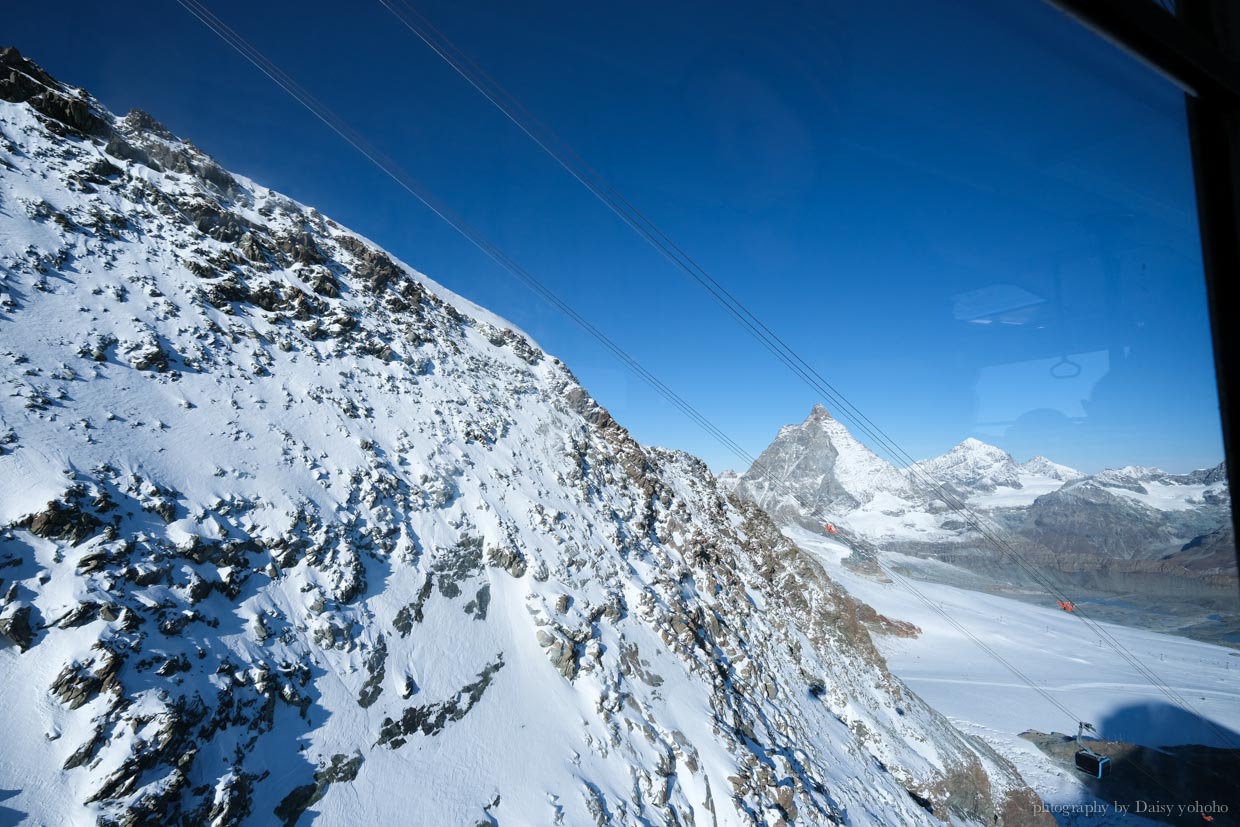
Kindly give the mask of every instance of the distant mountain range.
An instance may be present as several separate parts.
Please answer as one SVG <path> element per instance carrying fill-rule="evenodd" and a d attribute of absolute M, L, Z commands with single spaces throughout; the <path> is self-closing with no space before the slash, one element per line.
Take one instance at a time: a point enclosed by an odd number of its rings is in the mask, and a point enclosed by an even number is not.
<path fill-rule="evenodd" d="M 1182 475 L 1133 465 L 1089 475 L 1040 456 L 1021 463 L 1001 449 L 970 437 L 940 456 L 901 470 L 866 448 L 819 404 L 802 423 L 785 426 L 747 472 L 720 478 L 738 494 L 758 503 L 780 523 L 819 529 L 826 520 L 879 548 L 944 559 L 995 574 L 1012 568 L 978 528 L 978 519 L 990 534 L 999 533 L 1026 557 L 1081 578 L 1093 573 L 1095 585 L 1155 593 L 1194 594 L 1203 591 L 1234 594 L 1236 577 L 1230 497 L 1224 464 Z"/>
<path fill-rule="evenodd" d="M 964 494 L 992 493 L 1002 488 L 1022 490 L 1027 482 L 1040 482 L 1048 480 L 1067 482 L 1086 477 L 1083 473 L 1040 456 L 1019 464 L 1007 452 L 973 438 L 968 438 L 941 456 L 917 463 L 917 471 L 943 484 L 951 486 Z"/>
<path fill-rule="evenodd" d="M 1048 517 L 1054 503 L 1072 501 L 1104 504 L 1131 519 L 1184 525 L 1183 513 L 1206 515 L 1206 521 L 1217 528 L 1229 512 L 1230 501 L 1224 464 L 1179 475 L 1152 468 L 1129 466 L 1088 475 L 1040 455 L 1022 463 L 998 447 L 970 437 L 937 458 L 920 461 L 908 469 L 899 469 L 860 442 L 819 404 L 802 423 L 785 426 L 744 475 L 725 472 L 720 479 L 782 520 L 793 520 L 813 525 L 829 519 L 856 529 L 859 534 L 873 540 L 956 536 L 971 512 L 984 513 L 1020 509 Z M 1168 543 L 1194 541 L 1201 533 L 1162 532 Z M 1121 556 L 1139 557 L 1154 544 L 1143 542 L 1126 546 Z M 1112 543 L 1108 550 L 1121 553 Z"/>

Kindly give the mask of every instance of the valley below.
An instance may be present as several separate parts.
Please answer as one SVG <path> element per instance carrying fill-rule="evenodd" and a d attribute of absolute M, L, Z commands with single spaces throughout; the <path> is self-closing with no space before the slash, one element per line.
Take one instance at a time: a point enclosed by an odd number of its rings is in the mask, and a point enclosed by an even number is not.
<path fill-rule="evenodd" d="M 1038 549 L 1020 550 L 1021 558 L 1078 598 L 1073 601 L 1099 620 L 1169 633 L 1240 650 L 1240 605 L 1235 578 L 1221 573 L 1195 577 L 1174 563 L 1158 560 L 1131 560 L 1079 555 L 1058 555 Z M 900 572 L 925 581 L 995 593 L 1034 605 L 1056 607 L 1056 599 L 1032 577 L 1023 573 L 993 548 L 970 544 L 894 542 L 887 547 L 903 557 L 892 565 Z"/>
<path fill-rule="evenodd" d="M 1126 649 L 1165 681 L 1192 709 L 1171 701 L 1114 651 L 1084 630 L 1077 618 L 1016 589 L 984 591 L 986 579 L 947 563 L 885 551 L 879 555 L 884 567 L 908 574 L 908 587 L 868 567 L 859 572 L 851 547 L 803 529 L 784 529 L 800 547 L 812 553 L 848 592 L 887 617 L 914 624 L 921 631 L 914 637 L 877 635 L 875 640 L 894 673 L 957 726 L 982 738 L 1011 759 L 1048 805 L 1060 805 L 1056 817 L 1061 824 L 1140 824 L 1140 815 L 1115 811 L 1110 785 L 1097 786 L 1071 766 L 1071 752 L 1042 750 L 1024 732 L 1074 733 L 1077 720 L 1093 722 L 1101 739 L 1154 751 L 1195 745 L 1216 749 L 1234 764 L 1240 753 L 1231 747 L 1240 737 L 1240 653 L 1235 649 L 1108 620 L 1105 629 Z M 1075 715 L 1072 719 L 946 621 L 942 612 L 968 630 Z M 1173 797 L 1147 776 L 1117 766 L 1127 790 L 1142 789 L 1148 801 Z M 1234 785 L 1219 802 L 1230 807 L 1230 815 L 1216 816 L 1215 824 L 1234 823 L 1238 805 Z"/>

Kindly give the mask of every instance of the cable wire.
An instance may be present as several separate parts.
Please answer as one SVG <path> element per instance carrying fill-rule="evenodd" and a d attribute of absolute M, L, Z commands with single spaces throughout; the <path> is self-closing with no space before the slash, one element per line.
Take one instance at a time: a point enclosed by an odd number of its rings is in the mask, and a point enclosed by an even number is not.
<path fill-rule="evenodd" d="M 806 384 L 831 403 L 836 414 L 866 436 L 900 466 L 911 479 L 965 518 L 966 526 L 971 527 L 1049 594 L 1076 607 L 1073 614 L 1145 679 L 1173 702 L 1208 722 L 1224 740 L 1239 748 L 1231 735 L 1204 716 L 1079 606 L 1062 586 L 1027 561 L 1003 535 L 1003 529 L 977 513 L 950 489 L 925 473 L 915 459 L 836 388 L 826 378 L 674 242 L 518 100 L 405 0 L 378 0 L 389 11 L 573 177 L 656 250 L 701 286 L 728 314 Z"/>
<path fill-rule="evenodd" d="M 761 470 L 767 469 L 709 419 L 660 380 L 600 330 L 439 200 L 327 107 L 197 0 L 176 0 L 180 5 L 365 157 L 441 219 L 483 252 L 584 329 L 669 402 L 739 457 Z M 1017 677 L 1051 701 L 1062 711 L 1069 712 L 1026 676 L 944 613 L 945 618 L 982 648 L 1010 669 Z M 929 602 L 900 576 L 896 582 L 902 582 L 923 600 Z M 809 508 L 787 486 L 783 486 L 803 508 Z"/>

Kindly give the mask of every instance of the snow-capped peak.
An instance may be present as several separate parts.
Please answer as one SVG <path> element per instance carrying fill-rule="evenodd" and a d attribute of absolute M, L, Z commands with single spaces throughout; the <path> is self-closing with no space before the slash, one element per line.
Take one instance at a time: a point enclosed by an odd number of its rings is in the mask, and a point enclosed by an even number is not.
<path fill-rule="evenodd" d="M 821 404 L 816 404 L 802 423 L 782 426 L 776 438 L 744 475 L 738 490 L 774 513 L 794 514 L 815 523 L 827 516 L 854 509 L 883 494 L 909 499 L 916 495 L 902 472 L 881 458 L 854 437 L 843 423 L 836 419 Z"/>
<path fill-rule="evenodd" d="M 826 407 L 820 403 L 814 403 L 808 416 L 806 422 L 828 419 L 834 419 Z"/>
<path fill-rule="evenodd" d="M 1039 455 L 1020 465 L 1021 472 L 1031 476 L 1060 480 L 1066 482 L 1084 478 L 1087 475 L 1068 466 L 1056 463 L 1044 456 Z"/>
<path fill-rule="evenodd" d="M 1000 448 L 971 437 L 966 439 L 939 457 L 918 463 L 916 468 L 936 481 L 965 491 L 982 492 L 994 491 L 997 487 L 1022 488 L 1020 468 L 1011 456 Z"/>

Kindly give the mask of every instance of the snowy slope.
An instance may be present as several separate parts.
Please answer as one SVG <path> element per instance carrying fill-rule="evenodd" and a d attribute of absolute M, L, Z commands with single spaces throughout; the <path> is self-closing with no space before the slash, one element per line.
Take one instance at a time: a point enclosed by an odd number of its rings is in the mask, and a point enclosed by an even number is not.
<path fill-rule="evenodd" d="M 727 499 L 703 464 L 684 454 L 639 446 L 580 386 L 566 367 L 506 323 L 453 295 L 315 211 L 228 172 L 139 112 L 118 120 L 82 91 L 62 86 L 10 49 L 0 53 L 0 642 L 0 691 L 8 712 L 0 756 L 3 807 L 43 824 L 829 824 L 1043 823 L 1014 768 L 985 745 L 962 735 L 889 674 L 863 623 L 868 616 L 753 506 Z M 842 462 L 849 474 L 891 476 L 855 456 Z"/>
<path fill-rule="evenodd" d="M 1096 723 L 1103 737 L 1157 747 L 1187 744 L 1228 745 L 1215 727 L 1201 722 L 1197 713 L 1223 729 L 1232 742 L 1240 740 L 1240 690 L 1235 679 L 1240 662 L 1234 650 L 1158 633 L 1105 624 L 1111 635 L 1192 705 L 1192 712 L 1178 709 L 1113 650 L 1100 645 L 1077 618 L 1050 606 L 1037 606 L 996 595 L 919 581 L 915 588 L 1072 711 L 1076 718 Z M 861 576 L 840 563 L 851 550 L 834 541 L 791 526 L 785 532 L 803 548 L 820 557 L 830 573 L 848 592 L 888 616 L 916 624 L 922 631 L 917 638 L 884 637 L 877 641 L 893 672 L 963 729 L 980 735 L 1016 761 L 1022 773 L 1045 801 L 1054 804 L 1080 804 L 1094 799 L 1074 770 L 1052 761 L 1018 734 L 1029 729 L 1051 732 L 1075 732 L 1075 723 L 959 632 L 912 592 L 887 579 Z M 942 564 L 883 553 L 883 564 L 914 568 Z M 1133 824 L 1132 816 L 1112 817 L 1116 823 Z M 1112 823 L 1094 816 L 1081 822 Z"/>
<path fill-rule="evenodd" d="M 1211 469 L 1200 469 L 1187 474 L 1171 474 L 1160 469 L 1136 466 L 1105 470 L 1088 479 L 1087 483 L 1161 511 L 1185 511 L 1211 501 L 1218 502 L 1227 500 L 1228 488 L 1224 466 L 1220 465 Z"/>
<path fill-rule="evenodd" d="M 1020 465 L 1021 472 L 1026 475 L 1065 482 L 1083 478 L 1085 474 L 1067 466 L 1052 461 L 1044 456 L 1037 456 Z"/>

